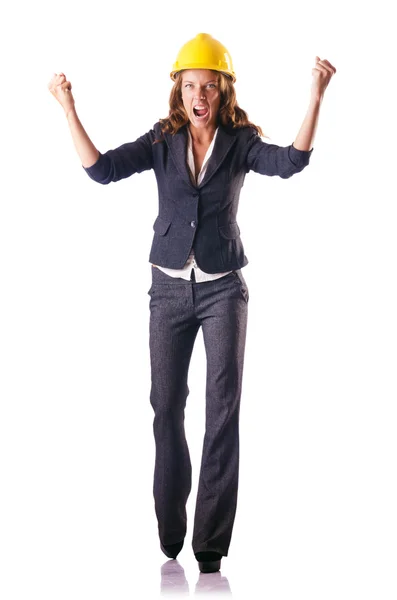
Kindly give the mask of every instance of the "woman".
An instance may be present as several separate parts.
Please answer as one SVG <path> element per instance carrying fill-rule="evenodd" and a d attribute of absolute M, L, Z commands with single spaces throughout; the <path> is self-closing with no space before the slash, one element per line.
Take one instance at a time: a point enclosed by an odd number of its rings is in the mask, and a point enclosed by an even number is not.
<path fill-rule="evenodd" d="M 225 47 L 209 35 L 201 33 L 181 48 L 170 76 L 175 82 L 171 92 L 169 116 L 154 124 L 151 130 L 136 140 L 102 154 L 95 148 L 77 117 L 70 84 L 63 73 L 54 76 L 48 87 L 65 109 L 75 145 L 85 171 L 96 182 L 107 184 L 149 169 L 154 169 L 159 189 L 159 213 L 154 223 L 154 234 L 149 259 L 151 264 L 150 311 L 151 404 L 154 410 L 154 432 L 156 453 L 153 488 L 161 549 L 169 558 L 175 558 L 182 549 L 186 532 L 186 504 L 191 488 L 191 464 L 184 428 L 184 411 L 188 394 L 188 369 L 198 329 L 202 326 L 207 362 L 206 387 L 206 425 L 195 515 L 192 547 L 202 573 L 220 570 L 221 558 L 228 555 L 237 502 L 239 455 L 239 416 L 247 322 L 249 291 L 240 269 L 248 264 L 236 219 L 240 192 L 246 174 L 251 170 L 266 175 L 287 178 L 303 170 L 309 163 L 322 97 L 335 69 L 327 60 L 316 59 L 309 107 L 295 142 L 286 148 L 263 142 L 261 128 L 248 121 L 247 115 L 237 104 L 234 85 L 236 79 L 230 56 Z"/>

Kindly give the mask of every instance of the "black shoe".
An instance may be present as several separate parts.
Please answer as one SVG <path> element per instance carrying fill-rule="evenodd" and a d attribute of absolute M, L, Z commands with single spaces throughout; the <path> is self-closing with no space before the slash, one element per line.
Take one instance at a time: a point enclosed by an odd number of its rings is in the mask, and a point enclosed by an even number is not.
<path fill-rule="evenodd" d="M 222 555 L 216 552 L 199 552 L 194 554 L 199 564 L 199 568 L 200 572 L 205 573 L 209 573 L 216 572 L 220 570 Z"/>
<path fill-rule="evenodd" d="M 182 541 L 175 544 L 169 545 L 163 545 L 160 541 L 160 545 L 161 549 L 168 558 L 175 559 L 183 547 L 184 541 L 183 539 Z"/>

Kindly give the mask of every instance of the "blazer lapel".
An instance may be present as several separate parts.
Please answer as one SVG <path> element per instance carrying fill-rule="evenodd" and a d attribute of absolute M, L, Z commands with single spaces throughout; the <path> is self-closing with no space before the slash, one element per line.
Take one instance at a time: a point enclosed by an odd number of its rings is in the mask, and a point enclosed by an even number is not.
<path fill-rule="evenodd" d="M 182 178 L 188 182 L 194 189 L 199 189 L 208 183 L 221 165 L 236 139 L 235 131 L 226 128 L 219 124 L 219 128 L 212 153 L 209 159 L 205 175 L 202 181 L 198 186 L 193 183 L 189 168 L 187 162 L 187 148 L 188 142 L 187 125 L 183 126 L 175 135 L 168 134 L 164 134 L 164 137 L 176 167 Z"/>
<path fill-rule="evenodd" d="M 215 141 L 212 153 L 209 159 L 204 177 L 198 187 L 199 189 L 208 183 L 215 174 L 222 164 L 228 153 L 236 140 L 235 132 L 228 130 L 219 123 L 219 129 Z"/>
<path fill-rule="evenodd" d="M 193 185 L 189 171 L 189 168 L 187 162 L 187 146 L 188 140 L 186 126 L 184 126 L 179 129 L 177 133 L 173 135 L 165 132 L 164 137 L 176 167 L 181 177 L 187 181 L 191 185 Z"/>

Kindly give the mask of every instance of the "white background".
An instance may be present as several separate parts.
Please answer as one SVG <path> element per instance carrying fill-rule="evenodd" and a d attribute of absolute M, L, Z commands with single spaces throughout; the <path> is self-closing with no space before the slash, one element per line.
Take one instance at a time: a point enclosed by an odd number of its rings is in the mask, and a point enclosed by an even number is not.
<path fill-rule="evenodd" d="M 0 594 L 3 600 L 39 597 L 54 600 L 157 598 L 175 588 L 197 594 L 218 586 L 232 590 L 234 598 L 395 599 L 397 590 L 396 381 L 397 336 L 395 139 L 395 34 L 390 2 L 228 2 L 81 2 L 20 2 L 2 13 L 0 271 L 1 420 L 0 425 Z M 338 69 L 325 94 L 309 167 L 289 180 L 249 173 L 241 194 L 238 221 L 249 264 L 243 269 L 250 295 L 241 416 L 241 455 L 239 501 L 229 556 L 223 559 L 221 575 L 200 577 L 191 546 L 192 524 L 204 426 L 206 364 L 201 331 L 198 335 L 190 368 L 186 428 L 193 466 L 194 483 L 188 506 L 189 531 L 178 563 L 187 576 L 159 577 L 166 560 L 159 547 L 152 494 L 154 456 L 148 339 L 150 270 L 148 259 L 158 205 L 155 173 L 148 171 L 105 187 L 92 181 L 81 167 L 63 111 L 46 86 L 54 73 L 63 71 L 72 84 L 78 115 L 96 147 L 103 152 L 137 138 L 168 113 L 171 67 L 181 46 L 199 32 L 208 32 L 227 46 L 234 63 L 238 103 L 269 137 L 264 140 L 284 146 L 293 143 L 307 110 L 316 55 L 329 60 Z"/>

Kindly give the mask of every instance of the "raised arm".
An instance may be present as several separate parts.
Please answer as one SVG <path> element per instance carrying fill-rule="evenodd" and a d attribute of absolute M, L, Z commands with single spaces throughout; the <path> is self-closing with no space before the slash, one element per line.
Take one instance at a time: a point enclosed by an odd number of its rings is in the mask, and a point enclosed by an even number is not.
<path fill-rule="evenodd" d="M 79 156 L 83 167 L 88 168 L 92 166 L 98 159 L 100 154 L 90 139 L 83 127 L 77 115 L 75 107 L 75 102 L 71 91 L 72 87 L 71 82 L 66 80 L 64 73 L 54 74 L 48 85 L 49 90 L 61 105 L 65 113 L 70 129 L 74 145 Z"/>
<path fill-rule="evenodd" d="M 305 117 L 295 140 L 291 145 L 284 147 L 263 142 L 255 131 L 248 141 L 248 150 L 246 166 L 246 171 L 252 170 L 261 174 L 273 176 L 277 175 L 283 178 L 287 178 L 303 170 L 309 163 L 313 148 L 313 143 L 318 121 L 320 108 L 325 90 L 332 76 L 336 71 L 329 61 L 316 58 L 316 67 L 312 69 L 313 80 L 309 105 Z"/>
<path fill-rule="evenodd" d="M 317 127 L 321 103 L 327 86 L 331 78 L 336 72 L 335 67 L 326 59 L 322 60 L 316 55 L 316 65 L 312 70 L 313 78 L 310 101 L 308 109 L 300 129 L 294 143 L 295 148 L 306 151 L 312 148 Z"/>
<path fill-rule="evenodd" d="M 74 145 L 79 156 L 84 169 L 91 179 L 102 184 L 107 184 L 128 177 L 132 174 L 153 168 L 152 142 L 155 138 L 154 130 L 150 131 L 133 142 L 129 142 L 102 154 L 93 144 L 79 119 L 75 107 L 75 103 L 71 91 L 71 82 L 66 80 L 66 76 L 62 73 L 55 74 L 48 85 L 51 92 L 63 107 L 68 122 Z"/>

